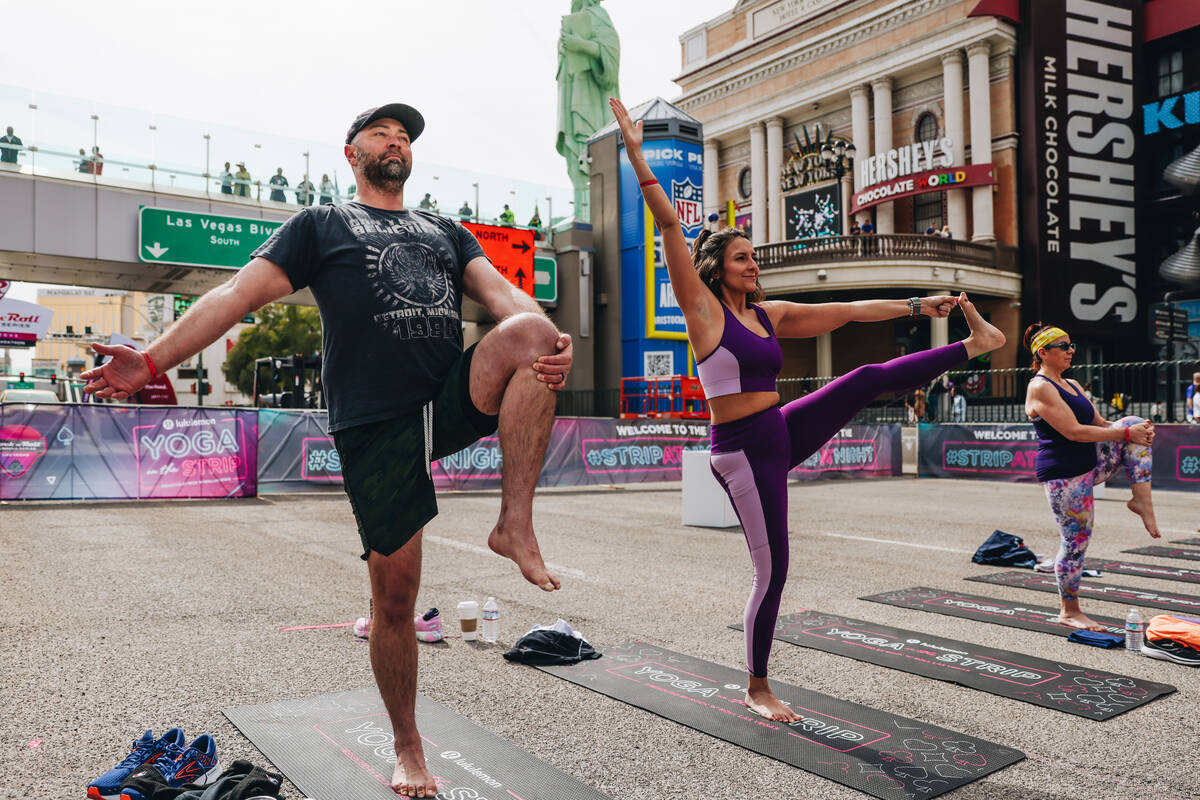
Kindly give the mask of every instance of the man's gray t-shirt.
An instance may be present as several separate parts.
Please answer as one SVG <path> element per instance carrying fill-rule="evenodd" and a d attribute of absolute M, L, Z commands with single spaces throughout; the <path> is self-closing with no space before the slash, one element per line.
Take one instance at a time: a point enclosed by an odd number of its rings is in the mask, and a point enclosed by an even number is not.
<path fill-rule="evenodd" d="M 475 237 L 457 222 L 416 210 L 390 211 L 355 203 L 309 207 L 294 215 L 253 253 L 282 267 L 295 290 L 310 286 L 319 306 L 323 330 L 323 381 L 331 432 L 415 412 L 436 395 L 454 361 L 462 352 L 461 297 L 465 267 L 473 258 L 485 256 Z"/>

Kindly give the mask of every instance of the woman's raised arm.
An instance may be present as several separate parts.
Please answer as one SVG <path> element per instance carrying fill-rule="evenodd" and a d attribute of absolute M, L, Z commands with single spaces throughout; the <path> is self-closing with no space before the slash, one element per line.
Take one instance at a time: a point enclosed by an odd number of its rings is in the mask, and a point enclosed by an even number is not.
<path fill-rule="evenodd" d="M 619 99 L 610 98 L 609 102 L 625 142 L 626 153 L 638 179 L 645 200 L 661 233 L 667 269 L 675 296 L 686 318 L 698 315 L 704 320 L 709 319 L 717 308 L 716 296 L 706 287 L 693 267 L 691 255 L 673 204 L 647 164 L 642 154 L 642 123 L 632 121 L 625 106 Z"/>

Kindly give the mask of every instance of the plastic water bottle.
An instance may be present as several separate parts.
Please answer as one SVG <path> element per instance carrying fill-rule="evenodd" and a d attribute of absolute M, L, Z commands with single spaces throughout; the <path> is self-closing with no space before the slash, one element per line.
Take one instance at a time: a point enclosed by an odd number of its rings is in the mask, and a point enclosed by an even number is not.
<path fill-rule="evenodd" d="M 482 639 L 486 642 L 493 643 L 497 641 L 499 633 L 499 610 L 498 605 L 494 597 L 489 596 L 482 608 Z"/>
<path fill-rule="evenodd" d="M 1137 608 L 1132 608 L 1127 617 L 1125 623 L 1125 647 L 1128 652 L 1140 654 L 1142 652 L 1144 631 L 1143 621 Z"/>

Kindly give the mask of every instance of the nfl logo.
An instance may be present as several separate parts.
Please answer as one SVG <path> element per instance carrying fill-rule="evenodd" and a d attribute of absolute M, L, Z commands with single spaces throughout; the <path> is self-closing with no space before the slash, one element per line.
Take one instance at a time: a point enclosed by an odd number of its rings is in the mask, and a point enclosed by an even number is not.
<path fill-rule="evenodd" d="M 671 180 L 672 198 L 682 229 L 689 232 L 703 224 L 702 199 L 702 189 L 689 178 L 684 181 Z"/>

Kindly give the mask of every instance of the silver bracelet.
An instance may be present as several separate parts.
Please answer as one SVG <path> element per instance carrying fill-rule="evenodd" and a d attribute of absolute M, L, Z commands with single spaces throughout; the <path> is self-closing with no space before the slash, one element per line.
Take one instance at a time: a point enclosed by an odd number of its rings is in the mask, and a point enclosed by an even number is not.
<path fill-rule="evenodd" d="M 910 317 L 916 317 L 920 315 L 922 305 L 920 297 L 912 297 L 907 300 L 910 307 Z"/>

